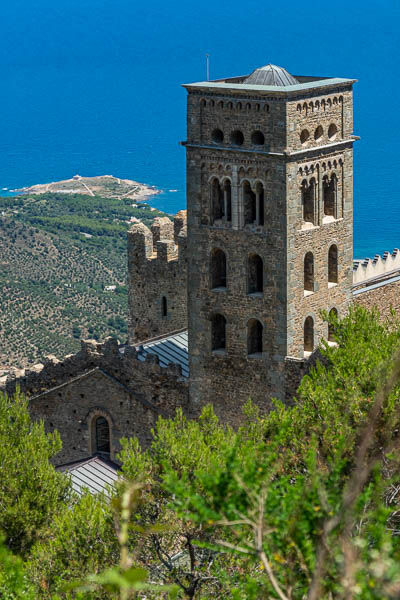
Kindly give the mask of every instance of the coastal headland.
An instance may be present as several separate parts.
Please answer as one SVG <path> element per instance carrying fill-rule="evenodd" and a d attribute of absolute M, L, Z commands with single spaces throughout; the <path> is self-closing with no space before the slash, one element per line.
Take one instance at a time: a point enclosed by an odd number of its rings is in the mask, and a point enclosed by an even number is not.
<path fill-rule="evenodd" d="M 92 177 L 85 177 L 76 175 L 70 179 L 54 182 L 34 185 L 17 189 L 11 191 L 21 194 L 38 194 L 49 193 L 82 194 L 92 196 L 100 196 L 106 198 L 131 199 L 139 202 L 143 201 L 156 194 L 161 192 L 154 187 L 146 185 L 132 180 L 118 178 L 111 175 L 104 175 Z"/>

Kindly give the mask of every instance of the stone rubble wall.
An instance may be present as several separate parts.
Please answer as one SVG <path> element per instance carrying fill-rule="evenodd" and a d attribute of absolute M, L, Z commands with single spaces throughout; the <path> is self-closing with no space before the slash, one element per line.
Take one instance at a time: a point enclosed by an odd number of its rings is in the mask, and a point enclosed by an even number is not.
<path fill-rule="evenodd" d="M 362 306 L 370 310 L 374 308 L 378 309 L 379 312 L 382 319 L 390 318 L 393 309 L 400 319 L 400 280 L 395 281 L 388 281 L 379 287 L 365 288 L 358 288 L 361 292 L 353 296 L 353 302 Z"/>

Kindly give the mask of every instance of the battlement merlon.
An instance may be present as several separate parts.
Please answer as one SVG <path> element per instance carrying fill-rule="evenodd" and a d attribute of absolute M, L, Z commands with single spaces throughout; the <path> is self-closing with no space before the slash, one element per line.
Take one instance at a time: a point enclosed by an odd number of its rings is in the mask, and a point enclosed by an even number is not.
<path fill-rule="evenodd" d="M 134 224 L 128 231 L 128 254 L 130 261 L 134 262 L 137 268 L 148 261 L 152 261 L 158 259 L 165 261 L 177 260 L 182 255 L 186 254 L 187 236 L 186 221 L 187 223 L 186 210 L 179 212 L 174 218 L 173 222 L 167 217 L 157 217 L 154 221 L 150 230 L 147 226 L 142 223 Z"/>
<path fill-rule="evenodd" d="M 387 274 L 400 270 L 400 250 L 396 248 L 392 253 L 387 251 L 381 256 L 377 254 L 373 259 L 367 258 L 363 260 L 355 261 L 353 267 L 353 283 L 354 285 L 371 279 L 385 276 Z"/>
<path fill-rule="evenodd" d="M 174 225 L 172 221 L 167 217 L 158 217 L 155 218 L 151 227 L 151 231 L 153 238 L 153 249 L 156 250 L 157 244 L 160 240 L 174 240 Z"/>

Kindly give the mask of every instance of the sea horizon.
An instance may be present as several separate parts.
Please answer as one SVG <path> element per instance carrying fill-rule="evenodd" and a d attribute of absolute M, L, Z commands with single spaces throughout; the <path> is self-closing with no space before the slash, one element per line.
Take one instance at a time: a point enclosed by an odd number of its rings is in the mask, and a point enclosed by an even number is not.
<path fill-rule="evenodd" d="M 302 18 L 312 30 L 307 52 L 303 52 L 306 41 L 298 24 L 299 16 L 296 4 L 262 6 L 251 0 L 246 7 L 234 2 L 228 5 L 238 10 L 237 19 L 226 28 L 226 2 L 216 3 L 211 23 L 206 13 L 194 11 L 182 2 L 171 8 L 158 0 L 144 6 L 121 0 L 114 5 L 85 3 L 41 0 L 34 6 L 24 0 L 17 7 L 11 4 L 5 8 L 0 43 L 0 78 L 3 93 L 0 97 L 0 188 L 14 189 L 39 183 L 67 179 L 78 173 L 85 176 L 109 174 L 154 186 L 163 192 L 151 200 L 152 205 L 170 214 L 186 207 L 185 174 L 185 150 L 179 143 L 186 138 L 186 92 L 180 84 L 205 79 L 205 53 L 210 54 L 210 79 L 245 74 L 268 62 L 283 66 L 293 74 L 355 78 L 354 95 L 354 133 L 362 138 L 354 144 L 354 258 L 372 257 L 400 246 L 399 200 L 395 182 L 400 160 L 397 150 L 399 125 L 397 68 L 388 57 L 398 54 L 399 38 L 396 26 L 400 10 L 394 3 L 376 13 L 373 3 L 367 0 L 362 11 L 347 3 L 345 22 L 338 9 L 325 24 L 310 7 L 303 7 Z M 255 20 L 269 19 L 268 41 L 252 35 Z M 179 32 L 179 37 L 172 34 L 171 21 Z M 91 27 L 85 27 L 89 14 Z"/>

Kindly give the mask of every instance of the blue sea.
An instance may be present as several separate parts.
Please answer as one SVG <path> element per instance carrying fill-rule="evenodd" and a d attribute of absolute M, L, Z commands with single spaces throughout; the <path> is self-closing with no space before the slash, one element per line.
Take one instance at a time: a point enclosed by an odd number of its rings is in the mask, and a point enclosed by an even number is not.
<path fill-rule="evenodd" d="M 354 179 L 355 216 L 354 225 L 354 252 L 356 257 L 372 256 L 400 246 L 399 138 L 400 122 L 399 31 L 400 5 L 398 1 L 353 3 L 337 0 L 332 6 L 317 2 L 215 1 L 211 3 L 117 0 L 15 0 L 1 5 L 0 40 L 0 194 L 17 187 L 69 178 L 77 173 L 87 176 L 107 174 L 133 179 L 156 186 L 164 192 L 152 200 L 152 204 L 172 214 L 185 206 L 185 155 L 178 142 L 185 139 L 185 92 L 180 83 L 205 79 L 205 54 L 210 53 L 210 78 L 247 74 L 258 66 L 272 62 L 285 67 L 293 74 L 358 78 L 354 99 L 354 133 L 362 138 L 355 144 Z"/>

